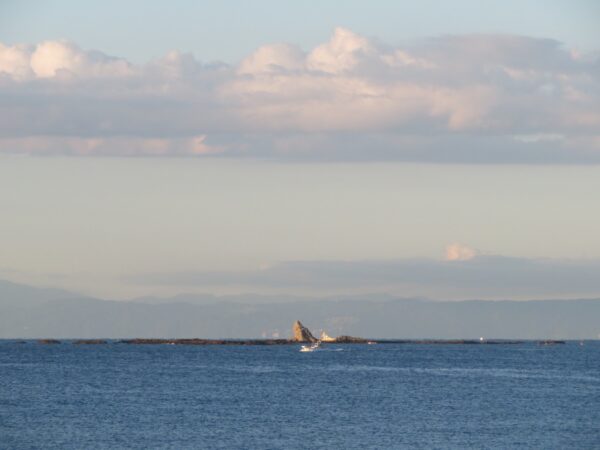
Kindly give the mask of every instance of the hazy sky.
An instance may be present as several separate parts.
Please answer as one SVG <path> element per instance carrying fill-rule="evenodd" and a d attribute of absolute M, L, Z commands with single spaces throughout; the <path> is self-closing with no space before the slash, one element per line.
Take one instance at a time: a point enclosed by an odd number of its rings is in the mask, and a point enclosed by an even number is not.
<path fill-rule="evenodd" d="M 285 292 L 306 294 L 377 292 L 445 298 L 522 298 L 600 296 L 600 206 L 600 9 L 595 2 L 296 2 L 172 2 L 168 4 L 137 2 L 8 1 L 0 4 L 0 278 L 68 288 L 95 295 L 123 298 L 137 295 L 188 292 Z"/>

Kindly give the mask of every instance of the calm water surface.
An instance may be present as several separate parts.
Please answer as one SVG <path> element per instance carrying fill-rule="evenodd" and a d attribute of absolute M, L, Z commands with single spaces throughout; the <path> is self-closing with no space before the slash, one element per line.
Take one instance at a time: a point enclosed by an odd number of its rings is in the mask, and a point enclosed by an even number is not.
<path fill-rule="evenodd" d="M 531 343 L 516 345 L 332 345 L 313 353 L 300 353 L 297 346 L 254 347 L 141 345 L 46 345 L 0 341 L 0 449 L 43 448 L 80 449 L 107 448 L 274 448 L 458 448 L 600 449 L 600 342 L 570 342 L 565 345 L 541 346 Z"/>

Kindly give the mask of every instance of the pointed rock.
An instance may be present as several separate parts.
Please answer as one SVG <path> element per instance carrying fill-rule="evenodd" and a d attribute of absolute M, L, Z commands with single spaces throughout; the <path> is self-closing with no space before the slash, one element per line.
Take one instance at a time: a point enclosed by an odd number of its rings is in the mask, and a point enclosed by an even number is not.
<path fill-rule="evenodd" d="M 308 328 L 304 327 L 300 321 L 296 321 L 293 325 L 293 340 L 300 342 L 316 342 L 317 340 L 312 334 Z"/>

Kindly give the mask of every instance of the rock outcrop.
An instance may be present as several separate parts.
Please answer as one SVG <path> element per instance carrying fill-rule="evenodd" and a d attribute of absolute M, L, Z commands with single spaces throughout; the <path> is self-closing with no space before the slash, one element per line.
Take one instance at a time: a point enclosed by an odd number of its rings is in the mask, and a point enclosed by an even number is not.
<path fill-rule="evenodd" d="M 363 338 L 350 336 L 342 335 L 344 336 L 338 336 L 335 340 L 336 343 L 366 343 L 369 341 Z"/>
<path fill-rule="evenodd" d="M 293 341 L 286 339 L 246 339 L 242 340 L 236 339 L 206 339 L 194 338 L 172 339 L 148 338 L 137 338 L 118 341 L 119 343 L 137 345 L 285 345 L 292 344 Z"/>
<path fill-rule="evenodd" d="M 293 340 L 299 342 L 316 342 L 317 340 L 312 334 L 308 328 L 304 327 L 300 321 L 296 321 L 293 325 Z"/>
<path fill-rule="evenodd" d="M 40 344 L 60 344 L 61 342 L 61 341 L 54 339 L 39 339 L 38 342 Z"/>

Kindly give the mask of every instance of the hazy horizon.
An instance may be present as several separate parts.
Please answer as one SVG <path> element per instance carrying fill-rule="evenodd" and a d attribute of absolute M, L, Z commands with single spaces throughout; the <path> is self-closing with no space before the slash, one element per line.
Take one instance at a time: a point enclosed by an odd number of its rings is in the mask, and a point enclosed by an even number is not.
<path fill-rule="evenodd" d="M 52 338 L 66 339 L 175 338 L 255 339 L 266 338 L 292 338 L 292 323 L 299 319 L 317 334 L 324 331 L 333 336 L 349 335 L 380 339 L 480 339 L 577 339 L 599 339 L 600 335 L 597 318 L 600 314 L 600 299 L 539 300 L 529 301 L 435 301 L 419 298 L 397 298 L 393 296 L 372 294 L 310 298 L 299 296 L 279 296 L 241 295 L 216 297 L 211 295 L 184 295 L 173 298 L 144 297 L 129 301 L 115 301 L 82 297 L 67 291 L 33 288 L 0 280 L 0 339 L 29 339 Z"/>

